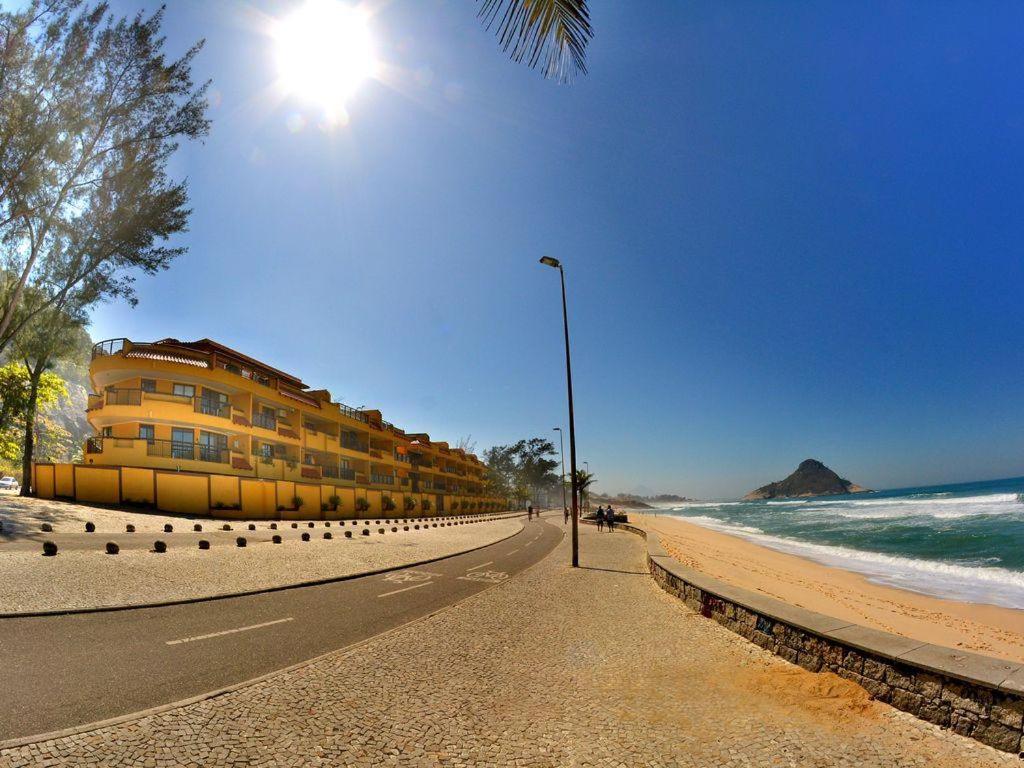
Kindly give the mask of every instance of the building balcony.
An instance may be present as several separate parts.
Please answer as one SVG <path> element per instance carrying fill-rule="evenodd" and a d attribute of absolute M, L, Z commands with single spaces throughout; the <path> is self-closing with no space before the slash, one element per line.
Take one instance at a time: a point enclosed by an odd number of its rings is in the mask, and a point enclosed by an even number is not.
<path fill-rule="evenodd" d="M 138 438 L 125 438 L 94 436 L 87 440 L 85 453 L 89 457 L 102 457 L 103 463 L 122 464 L 129 466 L 160 466 L 175 465 L 183 461 L 201 464 L 231 465 L 231 451 L 226 447 L 181 441 Z"/>
<path fill-rule="evenodd" d="M 252 419 L 252 426 L 275 432 L 277 431 L 277 422 L 276 418 L 260 413 L 254 413 Z"/>

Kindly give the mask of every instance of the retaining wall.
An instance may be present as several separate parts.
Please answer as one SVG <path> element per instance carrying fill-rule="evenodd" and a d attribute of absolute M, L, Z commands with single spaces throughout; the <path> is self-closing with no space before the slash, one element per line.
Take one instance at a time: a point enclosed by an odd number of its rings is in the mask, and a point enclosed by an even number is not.
<path fill-rule="evenodd" d="M 863 687 L 873 697 L 925 720 L 1007 752 L 1020 752 L 1024 730 L 1024 664 L 929 644 L 823 615 L 722 582 L 685 566 L 669 556 L 658 540 L 636 525 L 619 525 L 646 538 L 648 567 L 657 584 L 696 611 L 783 658 L 813 672 L 830 671 Z"/>

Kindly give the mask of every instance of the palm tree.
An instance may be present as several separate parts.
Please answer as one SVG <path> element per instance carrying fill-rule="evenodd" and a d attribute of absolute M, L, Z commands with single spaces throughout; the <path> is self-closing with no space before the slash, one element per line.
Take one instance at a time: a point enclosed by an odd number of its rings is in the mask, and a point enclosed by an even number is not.
<path fill-rule="evenodd" d="M 497 23 L 496 35 L 503 50 L 509 52 L 513 61 L 526 63 L 532 68 L 542 67 L 546 77 L 564 82 L 571 80 L 574 73 L 586 74 L 586 48 L 593 34 L 586 0 L 479 0 L 478 16 L 488 30 Z"/>
<path fill-rule="evenodd" d="M 580 497 L 580 507 L 584 507 L 589 495 L 589 488 L 597 478 L 594 474 L 582 469 L 577 469 L 576 474 L 576 481 L 577 487 Z"/>

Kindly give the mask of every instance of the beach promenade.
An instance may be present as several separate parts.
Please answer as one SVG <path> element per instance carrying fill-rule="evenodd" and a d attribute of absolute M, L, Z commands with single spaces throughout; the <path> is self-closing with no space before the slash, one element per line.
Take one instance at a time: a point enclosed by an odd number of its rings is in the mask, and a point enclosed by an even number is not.
<path fill-rule="evenodd" d="M 862 689 L 835 676 L 812 674 L 784 662 L 695 613 L 657 587 L 645 570 L 641 539 L 629 533 L 602 534 L 585 525 L 581 531 L 582 569 L 569 569 L 566 539 L 550 555 L 519 575 L 433 615 L 228 694 L 98 730 L 0 752 L 0 766 L 55 764 L 121 766 L 220 765 L 605 766 L 977 766 L 1018 764 L 1018 760 L 870 700 Z"/>
<path fill-rule="evenodd" d="M 631 513 L 631 518 L 648 530 L 656 533 L 670 554 L 683 564 L 714 578 L 829 616 L 922 641 L 1024 663 L 1024 611 L 995 605 L 946 599 L 885 585 L 843 568 L 827 566 L 796 555 L 780 552 L 733 535 L 712 530 L 671 515 Z"/>

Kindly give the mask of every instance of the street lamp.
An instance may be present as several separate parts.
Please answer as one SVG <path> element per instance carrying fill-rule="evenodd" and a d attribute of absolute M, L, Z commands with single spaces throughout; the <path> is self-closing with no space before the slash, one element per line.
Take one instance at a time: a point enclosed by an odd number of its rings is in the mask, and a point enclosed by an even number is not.
<path fill-rule="evenodd" d="M 558 260 L 548 256 L 540 258 L 540 263 L 559 270 L 561 283 L 567 380 L 569 426 L 572 505 L 572 529 L 571 533 L 572 553 L 572 567 L 579 567 L 578 544 L 578 519 L 579 513 L 574 420 L 573 397 L 568 323 L 564 271 Z"/>
<path fill-rule="evenodd" d="M 565 489 L 564 445 L 562 428 L 558 427 L 552 428 L 559 433 L 560 441 L 560 454 L 561 470 L 560 483 L 562 491 L 563 501 L 563 510 L 567 509 Z"/>

